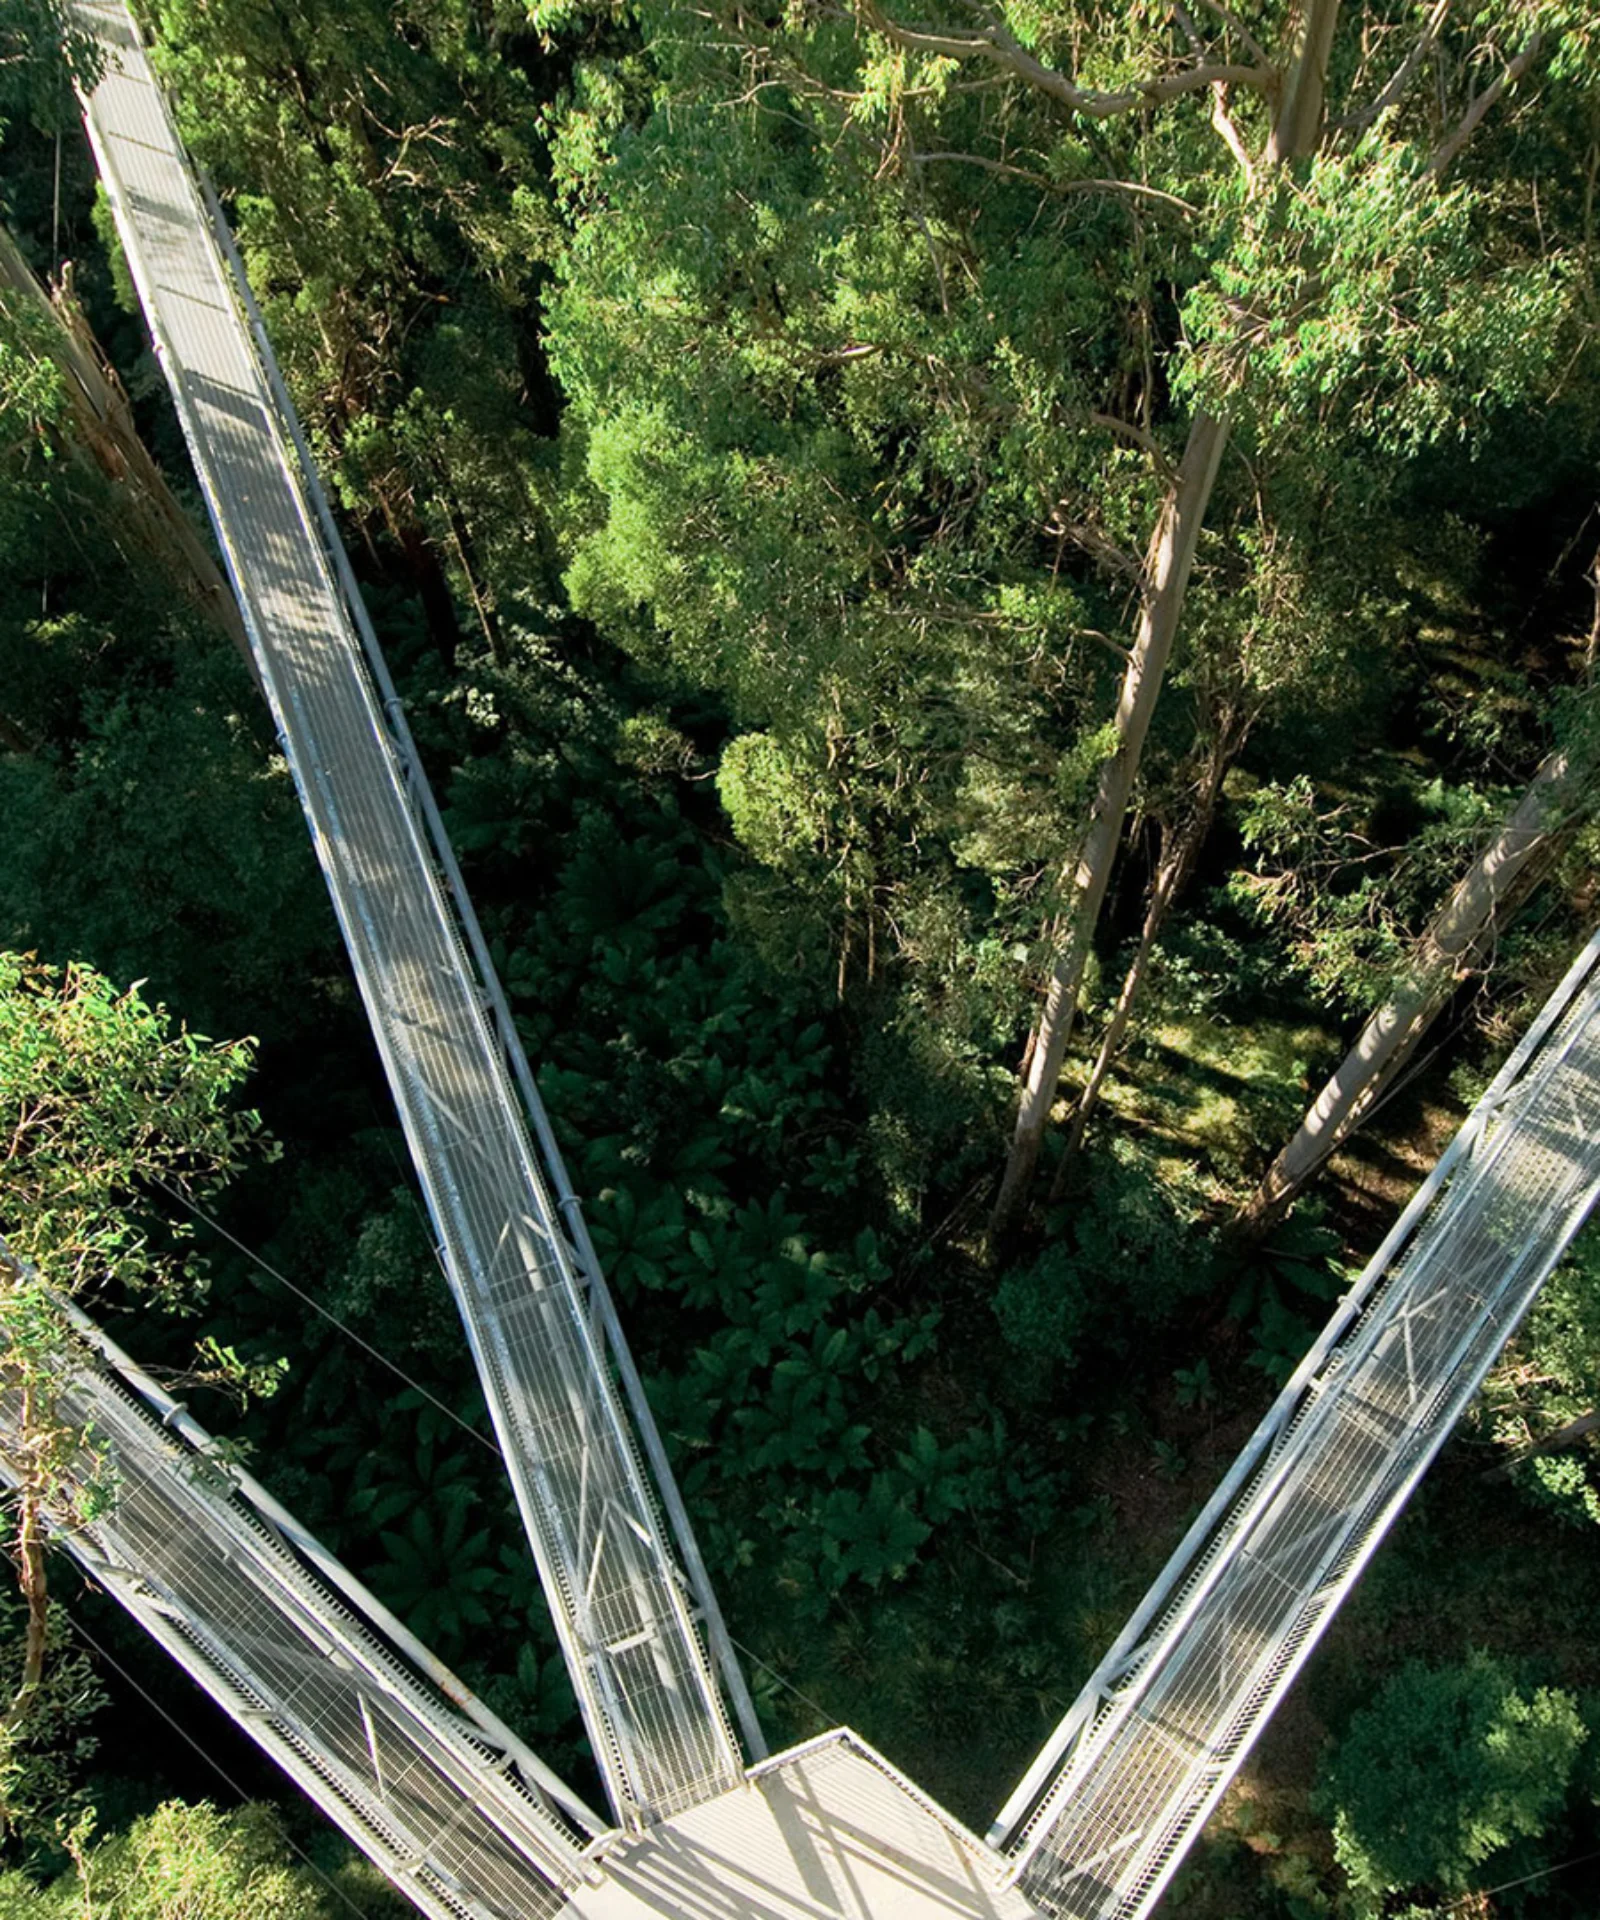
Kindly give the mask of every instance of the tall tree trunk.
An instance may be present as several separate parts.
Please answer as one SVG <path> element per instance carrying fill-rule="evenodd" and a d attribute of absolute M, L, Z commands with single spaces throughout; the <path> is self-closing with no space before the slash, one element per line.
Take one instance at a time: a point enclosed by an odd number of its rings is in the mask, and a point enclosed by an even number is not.
<path fill-rule="evenodd" d="M 34 1390 L 30 1384 L 24 1384 L 21 1395 L 21 1430 L 25 1462 L 16 1515 L 14 1555 L 19 1585 L 26 1606 L 22 1669 L 13 1697 L 0 1716 L 0 1833 L 12 1826 L 13 1811 L 6 1797 L 14 1772 L 6 1763 L 24 1733 L 44 1681 L 50 1629 L 50 1607 L 43 1524 L 40 1508 L 41 1487 L 38 1467 L 41 1444 Z"/>
<path fill-rule="evenodd" d="M 1210 830 L 1225 773 L 1242 744 L 1244 730 L 1226 730 L 1219 736 L 1209 757 L 1197 800 L 1187 819 L 1177 829 L 1165 831 L 1139 941 L 1089 1075 L 1068 1126 L 1061 1161 L 1051 1191 L 1052 1202 L 1060 1198 L 1071 1161 L 1079 1151 L 1107 1074 L 1122 1044 L 1136 1001 L 1147 977 L 1154 946 L 1175 899 L 1186 884 Z"/>
<path fill-rule="evenodd" d="M 1085 968 L 1111 874 L 1144 744 L 1178 626 L 1195 550 L 1229 432 L 1227 420 L 1203 411 L 1194 417 L 1183 457 L 1161 510 L 1144 567 L 1145 594 L 1139 627 L 1124 676 L 1115 719 L 1117 747 L 1104 764 L 1082 844 L 1069 869 L 1064 930 L 1055 954 L 1043 1008 L 1030 1049 L 1013 1138 L 988 1232 L 992 1251 L 1002 1251 L 1015 1233 L 1034 1175 L 1072 1027 Z M 1341 0 L 1303 0 L 1296 22 L 1296 33 L 1264 159 L 1269 168 L 1314 149 L 1320 139 L 1327 60 Z"/>
<path fill-rule="evenodd" d="M 1326 78 L 1341 0 L 1302 0 L 1296 19 L 1294 49 L 1287 65 L 1263 161 L 1268 170 L 1295 158 L 1313 153 L 1321 142 Z"/>
<path fill-rule="evenodd" d="M 1391 997 L 1370 1017 L 1357 1041 L 1310 1107 L 1297 1131 L 1277 1156 L 1255 1193 L 1236 1215 L 1229 1232 L 1246 1243 L 1269 1231 L 1329 1155 L 1360 1126 L 1403 1067 L 1461 980 L 1484 962 L 1506 917 L 1549 869 L 1562 844 L 1594 801 L 1597 774 L 1591 759 L 1560 749 L 1546 758 L 1521 799 L 1468 870 L 1414 948 L 1404 975 Z"/>
<path fill-rule="evenodd" d="M 1103 765 L 1086 833 L 1069 878 L 1069 902 L 1042 1012 L 1033 1038 L 1012 1145 L 990 1227 L 991 1240 L 999 1246 L 1011 1235 L 1030 1188 L 1074 1019 L 1083 975 L 1121 837 L 1134 779 L 1175 637 L 1198 538 L 1228 434 L 1227 422 L 1203 411 L 1195 416 L 1180 467 L 1163 507 L 1145 565 L 1149 585 L 1136 639 L 1125 670 L 1115 717 L 1117 746 Z"/>
<path fill-rule="evenodd" d="M 1517 1466 L 1530 1459 L 1573 1448 L 1583 1439 L 1600 1428 L 1600 1411 L 1591 1410 L 1565 1424 L 1542 1440 L 1521 1448 L 1498 1466 L 1479 1477 L 1486 1482 L 1509 1479 Z"/>
<path fill-rule="evenodd" d="M 152 556 L 189 600 L 202 609 L 228 635 L 254 677 L 255 668 L 243 623 L 227 580 L 136 431 L 127 397 L 69 294 L 53 300 L 35 276 L 9 232 L 0 225 L 0 311 L 11 303 L 46 316 L 51 321 L 50 350 L 64 376 L 78 448 L 116 489 L 119 508 L 136 549 L 135 557 Z"/>

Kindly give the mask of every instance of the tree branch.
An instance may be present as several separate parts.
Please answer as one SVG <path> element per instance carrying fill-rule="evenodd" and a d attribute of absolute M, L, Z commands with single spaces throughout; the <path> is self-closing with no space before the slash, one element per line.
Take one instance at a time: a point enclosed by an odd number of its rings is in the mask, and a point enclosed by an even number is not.
<path fill-rule="evenodd" d="M 1332 123 L 1339 132 L 1361 133 L 1402 97 L 1421 64 L 1436 43 L 1452 0 L 1438 1 L 1414 44 L 1388 82 L 1367 107 Z"/>
<path fill-rule="evenodd" d="M 1170 485 L 1176 480 L 1176 472 L 1159 444 L 1152 435 L 1136 424 L 1103 412 L 1091 411 L 1089 417 L 1092 423 L 1128 440 L 1150 456 L 1164 482 Z"/>
<path fill-rule="evenodd" d="M 1200 0 L 1200 4 L 1222 21 L 1224 25 L 1237 34 L 1246 47 L 1264 69 L 1270 69 L 1273 62 L 1261 44 L 1232 12 L 1218 0 Z"/>
<path fill-rule="evenodd" d="M 1035 171 L 983 156 L 959 151 L 919 152 L 914 156 L 918 162 L 946 162 L 970 164 L 996 173 L 1023 179 L 1046 190 L 1063 195 L 1082 192 L 1102 192 L 1144 199 L 1170 207 L 1188 216 L 1194 215 L 1199 211 L 1193 204 L 1175 195 L 1138 182 L 1096 177 L 1057 181 Z"/>
<path fill-rule="evenodd" d="M 1224 83 L 1218 82 L 1213 85 L 1212 123 L 1240 167 L 1248 189 L 1253 193 L 1256 185 L 1255 169 L 1242 139 L 1227 107 L 1227 89 Z"/>
<path fill-rule="evenodd" d="M 1038 59 L 998 25 L 976 34 L 944 34 L 921 28 L 904 27 L 890 20 L 871 0 L 859 0 L 865 23 L 890 41 L 910 51 L 944 55 L 958 59 L 984 58 L 1002 67 L 1017 79 L 1057 100 L 1075 112 L 1096 119 L 1113 118 L 1147 104 L 1157 104 L 1219 83 L 1251 86 L 1269 92 L 1276 78 L 1271 68 L 1211 63 L 1142 81 L 1130 89 L 1109 93 L 1080 87 Z"/>
<path fill-rule="evenodd" d="M 1527 1460 L 1553 1452 L 1566 1450 L 1574 1446 L 1584 1437 L 1600 1428 L 1600 1411 L 1591 1411 L 1565 1424 L 1542 1440 L 1519 1449 L 1511 1457 L 1480 1477 L 1484 1482 L 1509 1479 L 1515 1468 Z"/>
<path fill-rule="evenodd" d="M 1435 179 L 1440 179 L 1468 142 L 1479 125 L 1506 90 L 1524 74 L 1537 56 L 1542 44 L 1542 34 L 1535 32 L 1492 84 L 1472 102 L 1454 132 L 1437 148 L 1426 169 Z"/>
<path fill-rule="evenodd" d="M 1044 529 L 1059 539 L 1071 542 L 1104 566 L 1138 586 L 1142 586 L 1144 570 L 1138 557 L 1128 552 L 1109 537 L 1086 522 L 1070 520 L 1065 516 L 1066 501 L 1054 507 Z M 1125 663 L 1128 657 L 1127 649 L 1117 648 Z"/>

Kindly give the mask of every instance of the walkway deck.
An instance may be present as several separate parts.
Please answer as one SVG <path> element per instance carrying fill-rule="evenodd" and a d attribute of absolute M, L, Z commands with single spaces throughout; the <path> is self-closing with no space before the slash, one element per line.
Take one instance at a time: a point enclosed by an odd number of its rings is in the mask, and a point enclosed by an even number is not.
<path fill-rule="evenodd" d="M 101 1335 L 84 1323 L 88 1337 L 65 1355 L 58 1413 L 64 1424 L 94 1436 L 76 1454 L 72 1490 L 109 1490 L 105 1511 L 85 1526 L 58 1510 L 54 1536 L 381 1867 L 431 1920 L 552 1920 L 595 1869 L 580 1853 L 583 1834 L 556 1810 L 559 1798 L 581 1819 L 581 1804 L 432 1657 L 407 1658 L 405 1631 L 252 1481 L 213 1456 L 209 1437 Z M 11 1453 L 21 1433 L 16 1389 L 0 1389 L 0 1483 L 17 1483 Z"/>
<path fill-rule="evenodd" d="M 1600 935 L 1596 935 L 1366 1270 L 1008 1805 L 990 1838 L 1016 1847 L 1022 1888 L 1047 1912 L 1080 1920 L 1126 1920 L 1149 1912 L 1272 1712 L 1600 1193 Z"/>
<path fill-rule="evenodd" d="M 129 15 L 118 0 L 83 0 L 77 10 L 110 57 L 87 113 L 97 160 L 216 528 L 375 1033 L 598 1759 L 623 1822 L 662 1815 L 721 1793 L 744 1771 L 695 1622 L 689 1584 L 677 1570 L 612 1379 L 594 1278 L 582 1268 L 530 1139 L 430 847 L 412 808 L 417 769 L 408 784 L 296 463 L 292 438 Z"/>

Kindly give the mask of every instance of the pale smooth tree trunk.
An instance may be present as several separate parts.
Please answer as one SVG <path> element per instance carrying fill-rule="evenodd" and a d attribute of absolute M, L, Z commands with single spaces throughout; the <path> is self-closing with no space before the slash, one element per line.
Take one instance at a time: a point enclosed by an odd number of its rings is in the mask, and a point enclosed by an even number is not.
<path fill-rule="evenodd" d="M 1144 567 L 1145 592 L 1139 627 L 1124 674 L 1114 723 L 1118 744 L 1103 766 L 1083 841 L 1067 873 L 1066 905 L 1042 1011 L 1029 1045 L 1014 1134 L 989 1229 L 990 1250 L 1002 1253 L 1014 1234 L 1030 1191 L 1074 1021 L 1082 980 L 1121 839 L 1142 750 L 1176 635 L 1195 552 L 1230 427 L 1227 419 L 1201 410 L 1192 422 L 1185 450 L 1158 519 Z M 1315 148 L 1321 135 L 1325 74 L 1341 0 L 1304 0 L 1297 17 L 1294 42 L 1263 160 L 1268 169 Z"/>
<path fill-rule="evenodd" d="M 40 314 L 51 322 L 50 351 L 64 377 L 78 446 L 114 487 L 135 564 L 147 555 L 158 561 L 181 591 L 223 629 L 255 677 L 255 668 L 244 626 L 229 584 L 136 431 L 126 395 L 101 354 L 85 321 L 69 299 L 53 300 L 39 282 L 9 232 L 0 225 L 0 313 L 13 306 Z"/>
<path fill-rule="evenodd" d="M 1493 1469 L 1479 1476 L 1484 1482 L 1510 1479 L 1516 1467 L 1528 1460 L 1575 1447 L 1582 1440 L 1600 1428 L 1600 1411 L 1591 1410 L 1565 1424 L 1542 1440 L 1524 1447 Z"/>
<path fill-rule="evenodd" d="M 1088 827 L 1069 879 L 1069 902 L 1042 1012 L 1030 1050 L 1014 1135 L 991 1225 L 991 1239 L 1001 1243 L 1011 1231 L 1030 1188 L 1072 1028 L 1085 967 L 1118 848 L 1136 773 L 1175 637 L 1196 546 L 1229 430 L 1225 420 L 1203 411 L 1195 416 L 1176 479 L 1163 506 L 1146 564 L 1149 586 L 1136 638 L 1123 677 L 1115 719 L 1117 746 L 1102 766 Z"/>
<path fill-rule="evenodd" d="M 1519 801 L 1472 864 L 1414 948 L 1402 980 L 1388 1000 L 1372 1014 L 1350 1051 L 1311 1105 L 1296 1132 L 1275 1159 L 1255 1193 L 1233 1219 L 1230 1236 L 1246 1243 L 1269 1231 L 1329 1155 L 1360 1126 L 1392 1083 L 1460 982 L 1486 961 L 1506 917 L 1548 870 L 1562 844 L 1595 799 L 1596 771 L 1590 760 L 1560 749 L 1547 757 Z"/>
<path fill-rule="evenodd" d="M 1061 1197 L 1072 1160 L 1079 1151 L 1106 1078 L 1122 1044 L 1135 1005 L 1148 974 L 1154 946 L 1174 902 L 1187 883 L 1212 824 L 1223 780 L 1247 728 L 1235 731 L 1225 729 L 1208 760 L 1196 804 L 1181 826 L 1165 835 L 1139 940 L 1092 1068 L 1068 1125 L 1060 1165 L 1050 1193 L 1053 1202 Z"/>

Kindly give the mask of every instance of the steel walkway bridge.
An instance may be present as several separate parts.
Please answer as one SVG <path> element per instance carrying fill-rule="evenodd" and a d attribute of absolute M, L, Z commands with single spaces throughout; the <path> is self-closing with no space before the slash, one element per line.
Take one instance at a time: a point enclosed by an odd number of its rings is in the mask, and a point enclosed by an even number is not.
<path fill-rule="evenodd" d="M 996 1822 L 989 1839 L 1016 1856 L 1021 1886 L 1044 1911 L 1094 1920 L 1148 1913 L 1249 1749 L 1600 1194 L 1600 933 L 1595 934 L 1330 1321 Z"/>
<path fill-rule="evenodd" d="M 599 1876 L 581 1848 L 603 1823 L 252 1478 L 220 1456 L 208 1433 L 83 1315 L 65 1304 L 56 1419 L 76 1436 L 69 1479 L 53 1493 L 52 1532 L 94 1582 L 110 1592 L 432 1920 L 553 1920 L 573 1889 Z M 27 1470 L 18 1442 L 26 1427 L 15 1382 L 0 1383 L 0 1480 L 16 1487 Z"/>
<path fill-rule="evenodd" d="M 752 1709 L 505 1004 L 224 221 L 192 175 L 121 0 L 74 0 L 110 57 L 87 111 L 93 144 L 368 1007 L 618 1825 L 583 1845 L 595 1817 L 252 1481 L 216 1461 L 202 1432 L 85 1322 L 62 1377 L 62 1411 L 92 1432 L 81 1471 L 108 1475 L 116 1497 L 92 1526 L 58 1514 L 59 1536 L 428 1913 L 491 1920 L 569 1910 L 580 1920 L 824 1920 L 1026 1920 L 1030 1914 L 1121 1920 L 1148 1913 L 1255 1738 L 1595 1199 L 1600 1180 L 1600 934 L 1591 942 L 1354 1288 L 982 1843 L 847 1731 L 765 1762 Z M 0 1473 L 15 1479 L 19 1410 L 0 1374 Z M 745 1771 L 718 1694 L 718 1671 L 757 1764 Z"/>
<path fill-rule="evenodd" d="M 177 408 L 372 1024 L 602 1775 L 622 1823 L 643 1823 L 721 1793 L 745 1770 L 698 1627 L 704 1622 L 747 1739 L 760 1754 L 760 1733 L 498 984 L 225 224 L 209 215 L 128 12 L 119 0 L 82 0 L 76 11 L 109 56 L 86 116 L 96 159 Z M 633 1437 L 636 1430 L 653 1456 L 658 1491 L 678 1523 L 673 1552 Z M 612 1369 L 633 1401 L 631 1431 Z"/>

